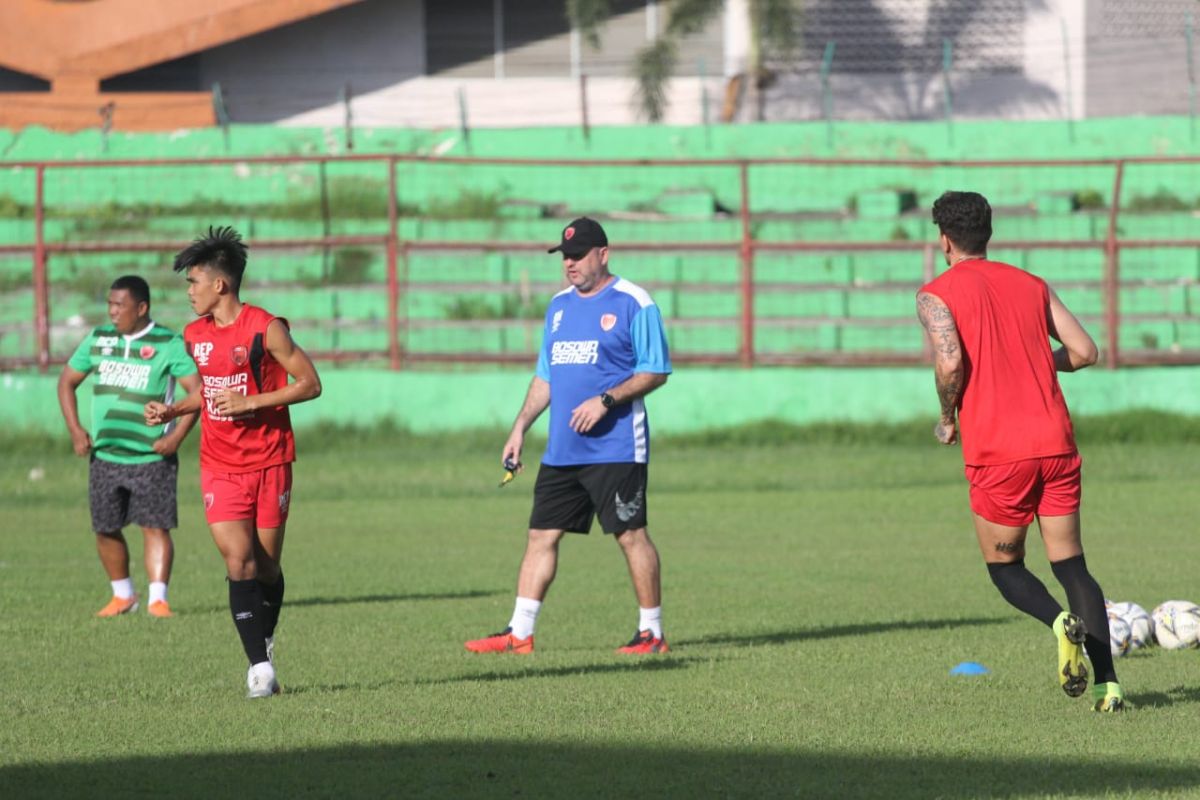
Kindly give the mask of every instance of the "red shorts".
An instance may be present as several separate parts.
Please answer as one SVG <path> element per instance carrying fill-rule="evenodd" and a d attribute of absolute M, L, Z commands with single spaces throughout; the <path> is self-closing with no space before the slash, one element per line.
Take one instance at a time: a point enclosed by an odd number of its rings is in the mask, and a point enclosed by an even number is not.
<path fill-rule="evenodd" d="M 287 463 L 249 472 L 231 473 L 201 468 L 201 485 L 207 522 L 211 524 L 219 522 L 254 519 L 259 529 L 280 528 L 287 520 L 292 482 L 292 465 Z"/>
<path fill-rule="evenodd" d="M 1081 494 L 1081 459 L 1078 453 L 1038 458 L 991 466 L 965 466 L 965 473 L 970 485 L 970 506 L 975 513 L 993 523 L 1013 527 L 1028 526 L 1036 516 L 1067 516 L 1079 510 Z"/>

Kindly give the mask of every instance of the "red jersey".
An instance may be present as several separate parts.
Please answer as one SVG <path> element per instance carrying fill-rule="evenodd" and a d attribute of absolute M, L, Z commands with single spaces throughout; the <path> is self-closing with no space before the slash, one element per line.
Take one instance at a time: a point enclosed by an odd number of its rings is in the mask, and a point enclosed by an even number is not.
<path fill-rule="evenodd" d="M 962 346 L 965 371 L 965 386 L 959 404 L 959 425 L 965 464 L 969 465 L 995 465 L 1027 459 L 1076 453 L 1072 423 L 1057 377 L 1049 335 L 1049 288 L 1043 280 L 1014 266 L 982 259 L 973 259 L 956 264 L 920 290 L 938 297 L 947 305 L 955 321 Z"/>
<path fill-rule="evenodd" d="M 248 396 L 270 392 L 285 387 L 288 382 L 288 373 L 266 350 L 266 327 L 277 318 L 260 308 L 244 303 L 235 322 L 222 328 L 215 324 L 211 315 L 195 320 L 184 328 L 184 339 L 201 376 L 204 407 L 201 411 L 200 463 L 202 468 L 232 473 L 253 471 L 295 461 L 295 447 L 288 408 L 284 406 L 269 407 L 235 417 L 224 416 L 216 411 L 213 399 L 220 390 L 228 389 Z"/>

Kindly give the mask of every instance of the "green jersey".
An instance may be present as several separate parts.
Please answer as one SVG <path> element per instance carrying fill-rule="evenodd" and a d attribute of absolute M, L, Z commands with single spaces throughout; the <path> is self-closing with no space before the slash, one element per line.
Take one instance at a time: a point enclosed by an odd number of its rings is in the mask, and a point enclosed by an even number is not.
<path fill-rule="evenodd" d="M 197 370 L 180 335 L 151 321 L 143 330 L 128 336 L 120 334 L 112 324 L 96 327 L 80 344 L 68 362 L 70 367 L 80 372 L 95 373 L 92 408 L 93 453 L 98 458 L 121 464 L 149 463 L 163 458 L 153 450 L 153 443 L 170 430 L 173 423 L 163 426 L 149 426 L 144 423 L 143 408 L 148 401 L 174 402 L 175 378 L 196 374 Z"/>

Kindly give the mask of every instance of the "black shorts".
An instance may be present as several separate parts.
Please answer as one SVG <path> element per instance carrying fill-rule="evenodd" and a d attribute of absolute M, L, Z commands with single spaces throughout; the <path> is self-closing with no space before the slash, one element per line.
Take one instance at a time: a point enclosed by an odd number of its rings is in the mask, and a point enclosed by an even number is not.
<path fill-rule="evenodd" d="M 117 532 L 130 523 L 148 528 L 173 529 L 177 527 L 177 486 L 178 458 L 174 456 L 145 464 L 119 464 L 92 456 L 89 472 L 89 497 L 93 531 L 99 533 Z"/>
<path fill-rule="evenodd" d="M 603 463 L 597 464 L 559 467 L 541 464 L 534 489 L 534 499 L 529 528 L 536 529 L 588 533 L 592 527 L 593 515 L 597 515 L 604 533 L 618 533 L 647 526 L 646 492 L 648 471 L 646 463 Z"/>

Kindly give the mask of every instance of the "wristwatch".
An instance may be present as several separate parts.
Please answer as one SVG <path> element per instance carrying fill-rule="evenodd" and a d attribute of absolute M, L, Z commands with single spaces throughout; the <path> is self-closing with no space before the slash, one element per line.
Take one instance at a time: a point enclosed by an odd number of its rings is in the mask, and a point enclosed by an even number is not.
<path fill-rule="evenodd" d="M 603 392 L 600 396 L 601 401 L 604 407 L 610 410 L 616 403 L 615 399 L 607 392 Z"/>

